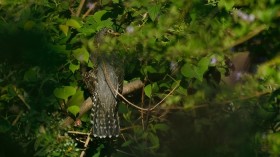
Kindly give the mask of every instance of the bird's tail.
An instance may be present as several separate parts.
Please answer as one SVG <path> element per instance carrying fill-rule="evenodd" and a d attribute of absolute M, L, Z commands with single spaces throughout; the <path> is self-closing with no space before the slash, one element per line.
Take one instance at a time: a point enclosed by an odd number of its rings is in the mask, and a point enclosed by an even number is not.
<path fill-rule="evenodd" d="M 119 90 L 118 79 L 115 72 L 114 67 L 113 67 L 109 64 L 105 63 L 104 65 L 106 69 L 106 70 L 102 69 L 102 67 L 98 65 L 97 72 L 97 78 L 96 91 L 92 98 L 93 100 L 93 104 L 91 116 L 92 116 L 93 132 L 93 136 L 103 138 L 108 137 L 117 137 L 119 134 L 120 130 L 118 113 L 117 102 L 117 95 L 115 91 Z M 105 79 L 107 78 L 111 80 L 109 80 Z M 113 88 L 115 89 L 111 89 L 111 87 Z"/>
<path fill-rule="evenodd" d="M 119 119 L 116 109 L 118 108 L 111 108 L 111 109 L 108 113 L 103 107 L 103 106 L 98 103 L 94 104 L 93 105 L 92 111 L 91 113 L 93 129 L 93 133 L 94 137 L 104 138 L 109 137 L 109 138 L 118 136 L 120 131 L 119 123 Z"/>

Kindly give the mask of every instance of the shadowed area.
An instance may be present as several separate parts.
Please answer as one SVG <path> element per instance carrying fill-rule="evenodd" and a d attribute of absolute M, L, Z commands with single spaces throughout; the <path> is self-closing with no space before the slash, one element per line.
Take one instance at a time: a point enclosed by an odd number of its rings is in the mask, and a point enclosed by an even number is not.
<path fill-rule="evenodd" d="M 49 34 L 40 29 L 36 28 L 29 30 L 25 30 L 19 26 L 15 28 L 14 24 L 8 24 L 0 26 L 0 62 L 7 62 L 12 65 L 23 65 L 21 64 L 32 66 L 39 66 L 42 68 L 48 68 L 53 67 L 61 63 L 63 58 L 62 54 L 52 46 L 52 42 Z"/>

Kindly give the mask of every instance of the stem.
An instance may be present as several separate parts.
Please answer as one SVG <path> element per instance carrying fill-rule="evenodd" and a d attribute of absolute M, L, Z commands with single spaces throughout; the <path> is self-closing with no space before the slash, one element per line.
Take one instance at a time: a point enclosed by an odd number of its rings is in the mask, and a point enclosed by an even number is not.
<path fill-rule="evenodd" d="M 76 13 L 76 17 L 79 17 L 81 13 L 81 11 L 84 5 L 85 1 L 86 0 L 81 0 L 80 5 L 79 3 L 78 9 Z"/>

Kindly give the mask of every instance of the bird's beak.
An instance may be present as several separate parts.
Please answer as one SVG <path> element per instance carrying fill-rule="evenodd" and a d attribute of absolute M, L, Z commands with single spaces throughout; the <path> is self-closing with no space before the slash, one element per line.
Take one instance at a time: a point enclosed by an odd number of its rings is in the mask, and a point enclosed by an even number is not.
<path fill-rule="evenodd" d="M 113 32 L 112 35 L 116 36 L 120 36 L 120 33 L 116 32 Z"/>

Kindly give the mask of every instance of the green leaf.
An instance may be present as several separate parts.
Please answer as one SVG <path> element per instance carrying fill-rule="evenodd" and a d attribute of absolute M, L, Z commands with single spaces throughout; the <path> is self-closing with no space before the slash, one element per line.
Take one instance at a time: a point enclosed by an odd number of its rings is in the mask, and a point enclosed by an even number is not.
<path fill-rule="evenodd" d="M 72 105 L 80 106 L 80 103 L 81 105 L 84 101 L 84 91 L 83 91 L 79 89 L 78 89 L 75 94 L 71 97 L 69 101 L 67 102 L 68 106 L 74 106 Z"/>
<path fill-rule="evenodd" d="M 80 64 L 76 64 L 70 63 L 69 66 L 70 71 L 73 73 L 79 69 L 80 68 Z"/>
<path fill-rule="evenodd" d="M 121 113 L 127 113 L 128 111 L 127 106 L 125 104 L 121 103 L 120 103 L 118 108 L 118 112 Z"/>
<path fill-rule="evenodd" d="M 204 71 L 206 71 L 207 70 L 210 63 L 210 59 L 207 57 L 203 57 L 198 63 L 198 68 Z"/>
<path fill-rule="evenodd" d="M 196 76 L 197 79 L 201 81 L 202 81 L 204 73 L 208 70 L 208 67 L 210 63 L 210 59 L 207 57 L 205 57 L 201 59 L 198 63 L 198 65 L 195 69 L 197 75 Z"/>
<path fill-rule="evenodd" d="M 7 133 L 12 129 L 12 125 L 10 123 L 3 119 L 0 119 L 1 124 L 0 127 L 0 133 Z"/>
<path fill-rule="evenodd" d="M 156 21 L 155 20 L 157 17 L 160 11 L 161 6 L 159 5 L 155 5 L 150 7 L 149 6 L 148 11 L 149 15 L 152 21 Z"/>
<path fill-rule="evenodd" d="M 123 114 L 124 119 L 129 122 L 131 122 L 131 111 L 128 110 L 128 112 Z"/>
<path fill-rule="evenodd" d="M 152 86 L 152 91 L 153 93 L 157 93 L 159 91 L 159 87 L 157 83 L 153 83 Z"/>
<path fill-rule="evenodd" d="M 156 149 L 159 148 L 160 144 L 159 145 L 159 140 L 158 136 L 152 133 L 150 133 L 149 132 L 148 137 L 152 145 L 152 148 Z"/>
<path fill-rule="evenodd" d="M 29 21 L 31 20 L 27 21 L 24 25 L 24 30 L 30 30 L 37 24 L 33 21 Z"/>
<path fill-rule="evenodd" d="M 67 97 L 74 95 L 76 92 L 76 87 L 68 86 L 62 86 L 64 87 L 56 88 L 54 91 L 54 95 L 58 98 L 60 98 L 66 100 L 69 98 Z"/>
<path fill-rule="evenodd" d="M 81 26 L 78 21 L 77 21 L 74 19 L 69 19 L 71 20 L 67 20 L 66 23 L 67 26 L 70 26 L 77 29 L 81 28 Z"/>
<path fill-rule="evenodd" d="M 119 0 L 113 0 L 113 3 L 119 3 Z"/>
<path fill-rule="evenodd" d="M 112 3 L 112 0 L 111 0 L 104 0 L 100 1 L 100 2 L 102 6 L 108 5 L 111 1 Z"/>
<path fill-rule="evenodd" d="M 32 68 L 31 68 L 24 73 L 24 80 L 27 81 L 31 81 L 29 82 L 36 81 L 37 80 L 37 76 L 38 72 L 39 69 L 35 67 L 34 67 Z"/>
<path fill-rule="evenodd" d="M 15 87 L 13 86 L 15 85 L 9 84 L 7 87 L 7 91 L 10 97 L 11 96 L 12 97 L 17 96 L 17 92 Z"/>
<path fill-rule="evenodd" d="M 100 157 L 101 150 L 105 147 L 104 146 L 102 143 L 96 150 L 97 150 L 97 153 L 92 156 L 93 157 Z"/>
<path fill-rule="evenodd" d="M 90 118 L 88 114 L 83 114 L 80 118 L 80 119 L 82 122 L 86 122 L 90 121 L 91 117 Z"/>
<path fill-rule="evenodd" d="M 160 124 L 155 124 L 154 127 L 156 130 L 163 131 L 165 132 L 168 131 L 169 128 L 168 125 L 167 125 L 163 123 L 158 123 Z"/>
<path fill-rule="evenodd" d="M 198 63 L 197 67 L 194 66 L 188 63 L 184 64 L 182 68 L 181 67 L 181 71 L 182 75 L 188 78 L 195 78 L 201 81 L 202 81 L 204 73 L 208 70 L 208 67 L 210 63 L 210 59 L 207 57 L 205 57 L 201 59 Z"/>
<path fill-rule="evenodd" d="M 73 54 L 75 58 L 79 61 L 83 63 L 87 63 L 89 59 L 89 53 L 85 47 L 81 47 L 83 48 L 80 48 L 73 50 Z"/>
<path fill-rule="evenodd" d="M 85 26 L 80 29 L 79 32 L 84 35 L 87 36 L 91 35 L 97 31 L 96 28 L 95 28 L 91 25 L 89 26 Z"/>
<path fill-rule="evenodd" d="M 150 84 L 146 86 L 145 85 L 144 91 L 146 96 L 150 98 L 151 98 L 152 90 L 152 85 Z"/>
<path fill-rule="evenodd" d="M 109 19 L 104 20 L 99 23 L 96 23 L 99 25 L 95 28 L 97 28 L 97 30 L 101 30 L 101 29 L 106 27 L 107 28 L 111 28 L 113 24 L 112 19 L 109 18 Z"/>
<path fill-rule="evenodd" d="M 276 17 L 274 16 L 277 16 L 277 14 L 280 8 L 279 8 L 280 6 L 275 6 L 277 7 L 273 7 L 268 9 L 260 9 L 256 11 L 256 16 L 263 22 L 267 23 L 271 22 L 272 19 Z"/>
<path fill-rule="evenodd" d="M 66 25 L 59 25 L 60 30 L 65 34 L 66 37 L 68 35 L 69 27 Z"/>
<path fill-rule="evenodd" d="M 104 20 L 103 18 L 102 20 L 103 15 L 108 12 L 106 10 L 102 10 L 95 13 L 96 14 L 87 17 L 85 25 L 79 30 L 79 32 L 85 35 L 90 35 L 101 29 L 105 27 L 110 28 L 111 28 L 113 24 L 112 19 L 109 18 Z"/>
<path fill-rule="evenodd" d="M 80 107 L 75 105 L 71 106 L 66 109 L 75 116 L 79 113 L 80 109 Z"/>
<path fill-rule="evenodd" d="M 129 141 L 125 141 L 121 146 L 122 147 L 126 147 L 132 144 L 134 142 L 131 140 L 127 140 Z"/>
<path fill-rule="evenodd" d="M 61 153 L 56 151 L 53 151 L 52 154 L 52 156 L 61 156 Z"/>
<path fill-rule="evenodd" d="M 143 69 L 144 74 L 147 75 L 149 73 L 155 73 L 158 71 L 156 69 L 151 66 L 145 66 Z"/>
<path fill-rule="evenodd" d="M 233 7 L 235 3 L 233 0 L 220 0 L 218 4 L 219 9 L 220 8 L 224 8 L 228 11 L 232 10 Z"/>
<path fill-rule="evenodd" d="M 43 140 L 42 136 L 38 136 L 40 137 L 37 137 L 34 143 L 34 150 L 37 151 L 37 150 L 40 146 Z"/>
<path fill-rule="evenodd" d="M 183 65 L 181 69 L 181 74 L 186 77 L 188 78 L 192 78 L 196 76 L 195 71 L 194 73 L 193 66 L 191 64 L 187 63 Z"/>
<path fill-rule="evenodd" d="M 102 20 L 101 19 L 103 15 L 107 13 L 107 11 L 105 10 L 100 10 L 102 11 L 98 11 L 95 13 L 94 14 L 92 17 L 92 20 L 93 18 L 95 22 L 100 23 Z"/>
<path fill-rule="evenodd" d="M 149 97 L 150 99 L 152 95 L 152 93 L 154 93 L 158 92 L 159 88 L 158 84 L 156 83 L 152 83 L 154 84 L 148 84 L 144 89 L 145 95 Z"/>

